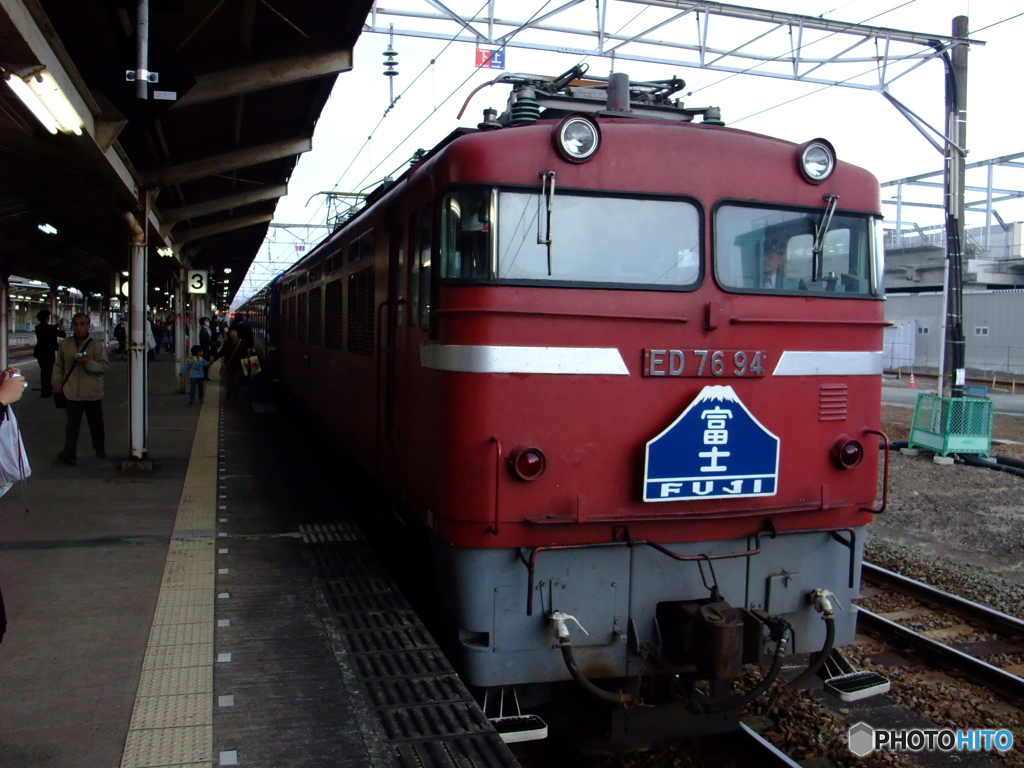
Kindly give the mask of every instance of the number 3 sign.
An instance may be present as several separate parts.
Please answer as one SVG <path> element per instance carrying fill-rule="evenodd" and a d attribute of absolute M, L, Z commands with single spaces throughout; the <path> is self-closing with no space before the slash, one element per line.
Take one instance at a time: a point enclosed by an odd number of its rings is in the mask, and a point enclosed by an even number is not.
<path fill-rule="evenodd" d="M 193 294 L 205 294 L 209 291 L 207 290 L 208 280 L 208 272 L 204 270 L 190 270 L 187 277 L 188 283 L 188 293 Z"/>

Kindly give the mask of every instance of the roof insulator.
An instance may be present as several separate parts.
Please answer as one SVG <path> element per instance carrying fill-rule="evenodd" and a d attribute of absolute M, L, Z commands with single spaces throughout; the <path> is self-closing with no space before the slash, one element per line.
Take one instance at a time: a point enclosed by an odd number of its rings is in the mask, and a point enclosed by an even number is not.
<path fill-rule="evenodd" d="M 530 123 L 539 119 L 540 115 L 540 106 L 536 98 L 535 92 L 531 89 L 524 88 L 518 91 L 516 100 L 511 107 L 511 118 L 508 124 L 511 126 Z"/>

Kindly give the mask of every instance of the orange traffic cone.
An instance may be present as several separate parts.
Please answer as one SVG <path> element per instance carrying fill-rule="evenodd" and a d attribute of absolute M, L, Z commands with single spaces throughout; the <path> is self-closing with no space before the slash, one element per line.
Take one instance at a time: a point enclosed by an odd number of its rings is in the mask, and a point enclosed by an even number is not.
<path fill-rule="evenodd" d="M 914 379 L 914 374 L 912 371 L 910 374 L 910 379 L 908 387 L 911 388 L 916 388 L 915 377 Z"/>

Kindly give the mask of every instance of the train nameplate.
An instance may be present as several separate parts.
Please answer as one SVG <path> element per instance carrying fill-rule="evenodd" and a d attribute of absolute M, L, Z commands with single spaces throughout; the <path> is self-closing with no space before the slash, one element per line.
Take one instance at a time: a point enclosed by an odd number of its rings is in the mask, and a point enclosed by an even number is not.
<path fill-rule="evenodd" d="M 761 350 L 683 349 L 644 349 L 643 360 L 642 373 L 643 377 L 683 377 L 718 378 L 763 377 L 768 355 Z"/>
<path fill-rule="evenodd" d="M 732 499 L 744 497 L 772 496 L 777 494 L 780 440 L 757 420 L 728 385 L 708 385 L 669 426 L 646 444 L 642 497 L 645 502 L 689 501 L 704 499 Z"/>

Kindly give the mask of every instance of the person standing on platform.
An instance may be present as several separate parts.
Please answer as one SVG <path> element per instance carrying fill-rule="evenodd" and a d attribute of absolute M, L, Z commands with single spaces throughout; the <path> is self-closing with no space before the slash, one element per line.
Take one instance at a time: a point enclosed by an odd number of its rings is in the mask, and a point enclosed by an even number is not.
<path fill-rule="evenodd" d="M 213 333 L 210 327 L 210 322 L 209 318 L 204 317 L 200 319 L 201 325 L 199 336 L 199 345 L 201 349 L 203 358 L 207 361 L 213 361 L 214 348 Z M 209 366 L 203 367 L 203 381 L 209 381 Z"/>
<path fill-rule="evenodd" d="M 62 392 L 67 399 L 66 409 L 67 417 L 64 447 L 57 456 L 60 461 L 73 466 L 77 463 L 77 444 L 83 414 L 87 417 L 93 447 L 98 458 L 106 458 L 102 403 L 104 391 L 103 378 L 109 366 L 106 349 L 102 343 L 94 343 L 89 335 L 90 319 L 85 313 L 77 313 L 72 320 L 72 336 L 63 340 L 58 350 L 52 380 L 55 392 Z"/>
<path fill-rule="evenodd" d="M 127 351 L 126 345 L 127 339 L 127 335 L 126 330 L 122 322 L 119 320 L 114 329 L 114 336 L 118 344 L 116 351 L 119 354 L 126 355 Z"/>
<path fill-rule="evenodd" d="M 194 405 L 198 390 L 198 399 L 200 404 L 204 403 L 205 385 L 207 378 L 203 375 L 211 363 L 203 357 L 201 345 L 196 345 L 191 348 L 191 355 L 187 357 L 179 375 L 188 376 L 190 383 L 190 388 L 188 406 Z"/>
<path fill-rule="evenodd" d="M 235 321 L 232 324 L 229 330 L 236 330 L 245 350 L 250 352 L 254 350 L 254 341 L 252 329 L 247 322 L 245 312 L 237 312 Z"/>
<path fill-rule="evenodd" d="M 221 371 L 221 376 L 225 384 L 226 390 L 225 403 L 237 402 L 239 389 L 244 375 L 242 364 L 242 359 L 248 355 L 236 328 L 233 327 L 228 333 L 228 337 L 215 356 L 218 359 L 223 359 Z"/>
<path fill-rule="evenodd" d="M 39 362 L 41 397 L 48 398 L 52 396 L 53 388 L 51 382 L 56 353 L 60 343 L 60 338 L 67 336 L 63 330 L 49 324 L 50 310 L 42 309 L 36 314 L 40 322 L 35 329 L 37 342 L 33 350 L 33 354 Z"/>

